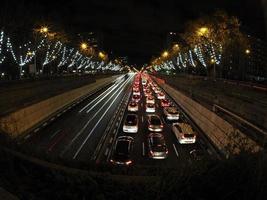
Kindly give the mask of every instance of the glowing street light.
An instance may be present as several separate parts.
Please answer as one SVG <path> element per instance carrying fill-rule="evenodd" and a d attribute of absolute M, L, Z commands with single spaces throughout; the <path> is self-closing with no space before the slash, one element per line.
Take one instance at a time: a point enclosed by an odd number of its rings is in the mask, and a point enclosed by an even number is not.
<path fill-rule="evenodd" d="M 80 47 L 81 47 L 82 50 L 86 50 L 88 47 L 89 46 L 85 43 L 81 43 Z"/>
<path fill-rule="evenodd" d="M 180 45 L 176 44 L 171 48 L 175 51 L 178 51 L 179 50 L 179 46 Z"/>
<path fill-rule="evenodd" d="M 103 52 L 99 52 L 99 54 L 98 54 L 101 59 L 104 59 L 105 58 L 105 54 Z"/>
<path fill-rule="evenodd" d="M 212 58 L 211 60 L 211 64 L 214 64 L 215 63 L 215 59 Z"/>
<path fill-rule="evenodd" d="M 45 27 L 41 27 L 40 32 L 43 33 L 47 33 L 48 31 L 48 27 L 44 26 Z"/>
<path fill-rule="evenodd" d="M 169 55 L 168 51 L 165 51 L 162 53 L 162 57 L 167 58 Z"/>
<path fill-rule="evenodd" d="M 246 49 L 245 52 L 246 54 L 250 54 L 250 50 L 248 49 Z"/>
<path fill-rule="evenodd" d="M 197 33 L 200 37 L 201 36 L 207 35 L 207 34 L 209 31 L 210 30 L 206 27 L 202 27 L 198 29 Z"/>

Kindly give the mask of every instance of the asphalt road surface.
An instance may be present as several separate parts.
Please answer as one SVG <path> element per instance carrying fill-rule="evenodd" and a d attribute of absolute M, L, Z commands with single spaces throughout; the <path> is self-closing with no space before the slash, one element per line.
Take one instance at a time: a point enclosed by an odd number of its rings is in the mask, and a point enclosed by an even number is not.
<path fill-rule="evenodd" d="M 83 161 L 91 160 L 90 159 L 110 120 L 116 108 L 117 108 L 125 93 L 130 87 L 133 80 L 133 75 L 129 75 L 128 77 L 121 76 L 111 85 L 89 97 L 89 98 L 65 113 L 50 124 L 36 133 L 32 134 L 21 144 L 27 148 L 32 148 L 33 151 L 44 152 L 53 157 L 60 157 L 68 160 L 69 159 Z"/>

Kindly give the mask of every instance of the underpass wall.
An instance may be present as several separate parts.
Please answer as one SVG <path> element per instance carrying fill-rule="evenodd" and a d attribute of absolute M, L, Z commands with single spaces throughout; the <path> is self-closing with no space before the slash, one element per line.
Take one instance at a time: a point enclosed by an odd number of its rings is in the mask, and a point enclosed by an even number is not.
<path fill-rule="evenodd" d="M 24 108 L 16 111 L 8 115 L 1 118 L 0 121 L 0 127 L 1 131 L 7 134 L 13 138 L 19 136 L 25 132 L 43 121 L 66 106 L 70 104 L 78 99 L 99 88 L 103 87 L 109 83 L 115 80 L 118 76 L 114 76 L 106 78 L 97 79 L 95 83 L 90 84 L 61 94 L 42 101 Z"/>
<path fill-rule="evenodd" d="M 164 90 L 178 103 L 185 112 L 189 115 L 199 128 L 201 128 L 206 135 L 211 141 L 218 149 L 222 153 L 227 157 L 231 155 L 237 154 L 243 151 L 256 152 L 260 150 L 261 148 L 257 143 L 249 138 L 243 133 L 237 129 L 236 129 L 229 123 L 214 113 L 198 103 L 183 94 L 157 78 L 154 78 Z"/>

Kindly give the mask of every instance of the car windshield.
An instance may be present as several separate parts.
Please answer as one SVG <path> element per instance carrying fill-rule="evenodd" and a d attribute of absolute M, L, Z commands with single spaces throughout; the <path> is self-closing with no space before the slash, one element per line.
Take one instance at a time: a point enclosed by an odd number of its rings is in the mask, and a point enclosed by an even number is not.
<path fill-rule="evenodd" d="M 178 113 L 177 109 L 173 108 L 168 108 L 167 111 L 168 113 L 173 114 L 178 114 Z"/>
<path fill-rule="evenodd" d="M 161 125 L 161 121 L 158 117 L 154 116 L 152 116 L 151 119 L 151 124 L 156 125 Z"/>
<path fill-rule="evenodd" d="M 117 155 L 128 155 L 129 153 L 129 141 L 124 140 L 122 141 L 118 141 L 117 144 L 116 149 L 115 151 Z"/>

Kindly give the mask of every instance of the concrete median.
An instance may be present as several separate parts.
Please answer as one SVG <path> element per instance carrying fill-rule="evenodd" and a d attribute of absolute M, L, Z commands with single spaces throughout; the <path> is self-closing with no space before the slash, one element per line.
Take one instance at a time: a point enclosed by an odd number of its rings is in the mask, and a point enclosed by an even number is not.
<path fill-rule="evenodd" d="M 119 76 L 114 76 L 106 78 L 98 79 L 97 78 L 96 82 L 61 94 L 42 101 L 21 109 L 2 117 L 0 120 L 0 127 L 1 131 L 9 135 L 10 137 L 15 138 L 26 132 L 54 114 L 55 113 L 74 102 L 80 98 L 100 88 L 101 88 L 115 80 Z"/>
<path fill-rule="evenodd" d="M 236 154 L 240 153 L 241 151 L 258 152 L 261 148 L 257 143 L 249 138 L 243 133 L 237 129 L 236 129 L 229 123 L 214 113 L 190 98 L 186 96 L 172 87 L 167 84 L 161 82 L 160 85 L 181 107 L 193 120 L 203 131 L 206 135 L 217 148 L 222 153 L 227 157 Z"/>

